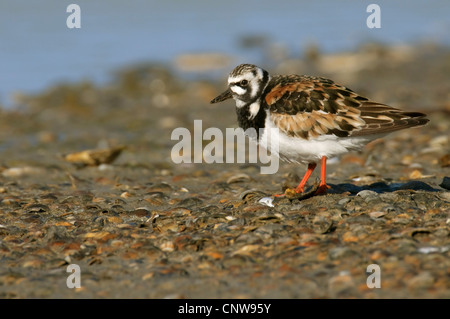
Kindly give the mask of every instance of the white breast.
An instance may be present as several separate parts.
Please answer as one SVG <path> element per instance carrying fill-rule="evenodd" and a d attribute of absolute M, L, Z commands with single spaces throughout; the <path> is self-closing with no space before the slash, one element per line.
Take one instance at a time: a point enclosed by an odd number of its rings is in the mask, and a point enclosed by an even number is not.
<path fill-rule="evenodd" d="M 338 137 L 332 134 L 328 135 L 323 135 L 316 138 L 311 138 L 307 140 L 297 137 L 290 137 L 278 130 L 271 119 L 268 110 L 265 122 L 265 128 L 260 138 L 259 143 L 274 154 L 278 155 L 281 159 L 291 162 L 302 163 L 306 164 L 319 161 L 324 156 L 331 158 L 341 155 L 350 151 L 359 150 L 371 141 L 384 135 L 356 137 Z"/>

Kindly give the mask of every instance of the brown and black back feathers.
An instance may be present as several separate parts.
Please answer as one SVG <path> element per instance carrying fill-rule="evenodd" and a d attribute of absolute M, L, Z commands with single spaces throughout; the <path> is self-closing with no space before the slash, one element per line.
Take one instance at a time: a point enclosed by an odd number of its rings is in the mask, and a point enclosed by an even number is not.
<path fill-rule="evenodd" d="M 342 137 L 359 136 L 385 134 L 398 130 L 426 124 L 429 120 L 425 118 L 425 114 L 417 112 L 406 112 L 383 104 L 370 101 L 366 98 L 343 86 L 339 85 L 328 79 L 310 76 L 289 75 L 289 76 L 274 76 L 265 91 L 265 101 L 270 111 L 272 121 L 282 131 L 289 136 L 294 136 L 306 139 L 317 137 L 324 134 L 332 134 Z"/>

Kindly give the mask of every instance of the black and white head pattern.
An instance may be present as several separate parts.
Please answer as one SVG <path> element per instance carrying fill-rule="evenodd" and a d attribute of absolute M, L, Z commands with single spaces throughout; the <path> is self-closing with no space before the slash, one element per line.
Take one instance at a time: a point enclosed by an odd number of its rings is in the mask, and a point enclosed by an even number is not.
<path fill-rule="evenodd" d="M 237 108 L 248 106 L 250 115 L 250 119 L 255 117 L 259 111 L 260 108 L 261 96 L 270 80 L 268 72 L 252 64 L 241 64 L 234 69 L 230 74 L 228 78 L 228 85 L 234 99 L 235 99 Z"/>

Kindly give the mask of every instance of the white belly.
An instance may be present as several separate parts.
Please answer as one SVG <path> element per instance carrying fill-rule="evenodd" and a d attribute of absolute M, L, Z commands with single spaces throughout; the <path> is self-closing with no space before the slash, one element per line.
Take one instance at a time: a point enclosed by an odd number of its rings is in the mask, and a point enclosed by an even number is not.
<path fill-rule="evenodd" d="M 316 138 L 311 138 L 307 140 L 300 138 L 288 136 L 278 130 L 270 119 L 270 115 L 268 113 L 265 122 L 265 128 L 259 140 L 260 145 L 271 151 L 271 153 L 278 156 L 282 159 L 291 162 L 306 164 L 319 161 L 324 156 L 331 158 L 341 155 L 350 151 L 359 150 L 364 147 L 367 143 L 377 138 L 382 137 L 382 135 L 357 137 L 338 137 L 332 134 L 328 135 L 323 135 Z"/>

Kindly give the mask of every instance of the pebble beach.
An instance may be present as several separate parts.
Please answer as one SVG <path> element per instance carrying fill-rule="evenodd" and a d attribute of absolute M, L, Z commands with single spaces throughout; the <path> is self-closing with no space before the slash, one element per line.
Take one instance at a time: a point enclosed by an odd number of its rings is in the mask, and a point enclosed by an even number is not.
<path fill-rule="evenodd" d="M 13 108 L 0 108 L 0 298 L 403 298 L 450 298 L 450 49 L 436 45 L 419 44 L 412 46 L 365 45 L 352 52 L 324 54 L 312 48 L 300 57 L 285 59 L 264 67 L 274 74 L 298 73 L 328 77 L 373 100 L 403 109 L 426 113 L 430 121 L 426 126 L 397 132 L 370 143 L 362 152 L 351 153 L 329 162 L 327 180 L 331 187 L 327 195 L 266 199 L 296 185 L 307 167 L 281 162 L 277 174 L 260 175 L 260 163 L 173 163 L 170 152 L 177 141 L 171 139 L 172 130 L 182 127 L 192 130 L 195 120 L 202 120 L 203 127 L 237 127 L 234 103 L 210 104 L 210 100 L 224 90 L 229 69 L 222 68 L 223 76 L 215 80 L 181 77 L 178 71 L 196 69 L 195 56 L 178 60 L 178 65 L 150 63 L 122 68 L 106 85 L 80 81 L 52 86 L 36 94 L 16 94 Z M 81 271 L 81 288 L 67 288 L 67 266 L 77 264 Z M 368 265 L 378 265 L 381 271 L 381 289 L 367 286 Z M 317 171 L 308 184 L 313 189 Z"/>

